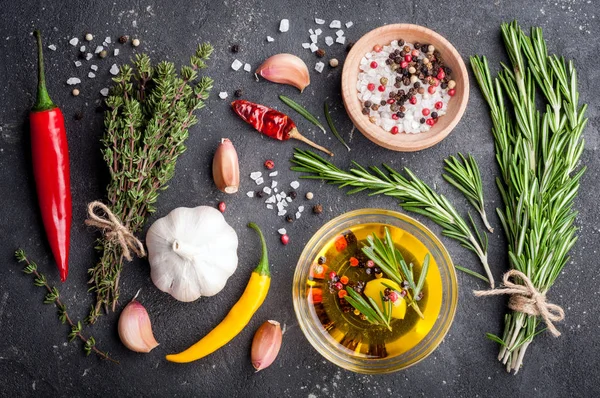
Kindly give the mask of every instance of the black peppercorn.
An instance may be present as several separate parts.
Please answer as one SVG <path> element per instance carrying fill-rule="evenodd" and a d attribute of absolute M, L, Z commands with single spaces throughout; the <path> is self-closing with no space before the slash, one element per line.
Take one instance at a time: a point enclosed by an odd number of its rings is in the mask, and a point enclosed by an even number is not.
<path fill-rule="evenodd" d="M 427 121 L 426 120 L 425 118 L 421 118 L 420 121 L 421 124 L 423 124 Z"/>
<path fill-rule="evenodd" d="M 404 39 L 399 39 L 398 41 L 398 45 L 400 46 L 404 46 L 405 42 Z"/>
<path fill-rule="evenodd" d="M 83 113 L 80 111 L 79 111 L 74 114 L 74 119 L 78 121 L 83 119 Z"/>
<path fill-rule="evenodd" d="M 318 49 L 315 54 L 316 54 L 317 57 L 322 58 L 325 56 L 325 51 L 322 49 Z"/>
<path fill-rule="evenodd" d="M 368 115 L 370 113 L 370 109 L 368 107 L 364 107 L 362 110 L 362 114 L 364 115 Z"/>
<path fill-rule="evenodd" d="M 384 106 L 388 103 L 384 100 L 381 100 L 380 103 L 381 106 Z"/>
<path fill-rule="evenodd" d="M 417 81 L 417 83 L 416 81 L 413 85 L 413 88 L 418 89 L 421 85 L 421 83 Z"/>
<path fill-rule="evenodd" d="M 437 112 L 433 112 L 432 111 L 431 116 L 433 119 L 437 119 L 438 118 L 438 114 Z"/>
<path fill-rule="evenodd" d="M 398 112 L 397 114 L 399 118 L 404 118 L 405 116 L 406 115 L 402 112 Z"/>
<path fill-rule="evenodd" d="M 286 221 L 290 223 L 294 221 L 294 217 L 290 214 L 289 214 L 287 215 L 286 216 Z"/>
<path fill-rule="evenodd" d="M 371 107 L 372 110 L 377 111 L 379 109 L 379 105 L 377 104 L 373 104 Z"/>
<path fill-rule="evenodd" d="M 400 82 L 396 82 L 394 85 L 395 88 L 400 88 L 402 85 L 402 83 Z"/>
<path fill-rule="evenodd" d="M 324 256 L 320 256 L 318 259 L 318 264 L 321 265 L 325 264 L 326 262 L 326 257 Z"/>
<path fill-rule="evenodd" d="M 288 194 L 288 196 L 292 198 L 292 199 L 296 199 L 297 195 L 296 191 L 290 191 Z"/>
<path fill-rule="evenodd" d="M 364 106 L 368 108 L 369 107 L 371 107 L 372 103 L 372 102 L 368 100 L 364 102 Z"/>
<path fill-rule="evenodd" d="M 313 206 L 313 213 L 316 214 L 321 214 L 323 212 L 323 208 L 321 204 L 317 204 Z"/>
<path fill-rule="evenodd" d="M 419 42 L 415 42 L 417 43 L 414 43 L 414 48 L 418 50 L 421 48 L 421 44 Z"/>
<path fill-rule="evenodd" d="M 448 86 L 449 85 L 445 82 L 444 81 L 441 85 L 441 86 L 442 89 L 446 89 Z"/>
<path fill-rule="evenodd" d="M 238 53 L 240 49 L 239 45 L 237 44 L 235 44 L 231 46 L 231 52 L 236 53 Z"/>
<path fill-rule="evenodd" d="M 120 36 L 118 40 L 119 42 L 119 43 L 123 44 L 127 43 L 127 42 L 129 38 L 127 35 L 124 35 Z"/>
<path fill-rule="evenodd" d="M 264 194 L 265 193 L 261 190 L 256 192 L 256 197 L 261 198 L 263 198 Z"/>
<path fill-rule="evenodd" d="M 240 89 L 238 89 L 234 91 L 234 96 L 239 98 L 240 97 L 243 95 L 243 91 Z"/>
<path fill-rule="evenodd" d="M 388 58 L 387 60 L 386 58 L 385 64 L 387 65 L 391 65 L 393 62 L 393 60 Z"/>

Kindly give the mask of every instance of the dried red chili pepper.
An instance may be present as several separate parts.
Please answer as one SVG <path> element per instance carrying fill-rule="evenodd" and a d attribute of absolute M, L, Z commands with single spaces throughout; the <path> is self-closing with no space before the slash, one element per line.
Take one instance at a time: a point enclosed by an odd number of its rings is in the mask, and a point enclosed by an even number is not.
<path fill-rule="evenodd" d="M 313 147 L 326 153 L 331 156 L 334 155 L 329 150 L 311 141 L 300 134 L 294 122 L 285 114 L 271 108 L 244 100 L 237 100 L 232 102 L 232 107 L 236 114 L 260 132 L 272 138 L 283 141 L 287 140 L 291 138 L 299 140 Z"/>
<path fill-rule="evenodd" d="M 33 169 L 36 185 L 39 204 L 47 238 L 59 270 L 61 281 L 65 281 L 68 274 L 68 263 L 70 239 L 71 217 L 71 200 L 69 158 L 68 146 L 62 111 L 51 100 L 46 89 L 41 34 L 35 30 L 38 48 L 38 79 L 37 100 L 30 113 L 30 127 Z"/>

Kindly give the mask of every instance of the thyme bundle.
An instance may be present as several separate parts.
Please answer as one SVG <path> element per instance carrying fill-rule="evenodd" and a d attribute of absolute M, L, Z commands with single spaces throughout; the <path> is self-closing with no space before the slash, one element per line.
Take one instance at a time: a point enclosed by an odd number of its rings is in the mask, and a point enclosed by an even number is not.
<path fill-rule="evenodd" d="M 560 335 L 551 322 L 562 317 L 548 317 L 548 309 L 556 305 L 545 303 L 545 296 L 568 260 L 568 253 L 576 241 L 576 228 L 573 224 L 577 213 L 572 207 L 585 167 L 577 167 L 584 147 L 582 135 L 587 120 L 584 116 L 587 106 L 580 106 L 576 70 L 572 62 L 549 54 L 540 28 L 532 28 L 530 36 L 526 35 L 516 22 L 501 25 L 502 35 L 511 64 L 503 65 L 496 78 L 492 78 L 486 58 L 477 56 L 471 58 L 472 67 L 484 97 L 490 108 L 497 160 L 502 174 L 496 179 L 504 205 L 498 214 L 507 238 L 510 268 L 509 275 L 519 275 L 513 281 L 528 291 L 533 311 L 527 312 L 515 310 L 505 316 L 505 328 L 502 338 L 488 333 L 489 337 L 501 345 L 498 359 L 505 364 L 508 371 L 518 372 L 528 347 L 536 336 L 544 330 L 539 327 L 542 319 L 555 336 Z M 540 111 L 536 105 L 537 90 L 542 93 L 545 111 Z M 523 293 L 500 293 L 512 294 L 509 306 L 517 299 L 523 299 Z"/>
<path fill-rule="evenodd" d="M 104 123 L 106 132 L 102 142 L 104 146 L 102 152 L 110 172 L 111 180 L 107 188 L 109 209 L 132 234 L 139 232 L 144 224 L 148 215 L 156 211 L 154 206 L 161 190 L 166 189 L 168 181 L 173 177 L 177 159 L 184 151 L 189 128 L 198 122 L 193 112 L 202 108 L 214 81 L 207 77 L 198 78 L 198 71 L 206 67 L 205 62 L 214 50 L 210 44 L 199 45 L 188 66 L 183 66 L 178 74 L 173 63 L 164 61 L 153 66 L 149 57 L 144 54 L 136 56 L 132 67 L 125 65 L 121 67 L 119 75 L 113 79 L 115 83 L 106 102 L 108 109 L 105 113 Z M 87 319 L 88 323 L 94 323 L 101 314 L 102 309 L 114 311 L 119 297 L 119 280 L 124 261 L 123 246 L 106 234 L 98 240 L 97 249 L 103 253 L 100 261 L 89 271 L 91 288 L 96 300 Z"/>

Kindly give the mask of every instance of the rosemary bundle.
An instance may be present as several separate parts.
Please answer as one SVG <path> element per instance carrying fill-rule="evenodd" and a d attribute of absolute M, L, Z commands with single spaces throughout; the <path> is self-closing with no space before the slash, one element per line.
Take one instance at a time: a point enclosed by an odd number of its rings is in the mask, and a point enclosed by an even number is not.
<path fill-rule="evenodd" d="M 213 51 L 213 47 L 206 43 L 198 46 L 189 66 L 183 66 L 178 74 L 173 63 L 164 61 L 153 66 L 147 54 L 137 55 L 133 63 L 133 68 L 128 65 L 121 66 L 119 75 L 113 79 L 115 83 L 106 102 L 108 109 L 105 113 L 105 130 L 103 156 L 110 170 L 111 181 L 108 186 L 108 206 L 111 212 L 131 234 L 139 233 L 148 215 L 155 211 L 155 205 L 160 191 L 167 188 L 167 182 L 173 177 L 177 159 L 184 151 L 189 128 L 198 122 L 194 111 L 202 108 L 214 81 L 207 77 L 198 78 L 198 70 L 206 67 L 205 62 Z M 119 280 L 124 261 L 123 244 L 106 233 L 98 242 L 97 249 L 103 253 L 98 264 L 89 270 L 91 290 L 95 295 L 96 303 L 92 306 L 87 322 L 94 323 L 101 314 L 103 307 L 106 312 L 115 309 L 119 296 Z"/>
<path fill-rule="evenodd" d="M 454 207 L 444 196 L 437 193 L 409 170 L 405 168 L 408 178 L 386 165 L 387 174 L 377 167 L 372 166 L 370 171 L 361 166 L 357 162 L 352 162 L 354 167 L 347 171 L 339 169 L 333 164 L 311 151 L 296 149 L 292 161 L 295 165 L 292 170 L 308 174 L 300 178 L 322 179 L 340 187 L 354 187 L 346 193 L 352 194 L 367 190 L 373 191 L 369 195 L 377 195 L 381 194 L 393 197 L 399 200 L 401 205 L 405 210 L 423 215 L 443 227 L 443 234 L 459 241 L 461 245 L 475 253 L 478 257 L 486 272 L 487 278 L 477 272 L 455 265 L 457 269 L 489 282 L 491 287 L 494 287 L 494 280 L 488 264 L 487 253 L 488 240 L 486 233 L 480 234 L 469 214 L 470 225 L 461 217 Z"/>
<path fill-rule="evenodd" d="M 579 106 L 579 94 L 577 90 L 577 75 L 573 62 L 549 54 L 540 28 L 532 28 L 528 37 L 515 22 L 502 25 L 501 30 L 511 65 L 504 65 L 496 78 L 492 77 L 485 57 L 471 57 L 471 65 L 484 97 L 490 107 L 496 156 L 501 172 L 497 182 L 504 205 L 498 212 L 508 243 L 509 262 L 512 269 L 509 275 L 520 275 L 510 283 L 512 291 L 519 287 L 529 291 L 530 309 L 514 310 L 514 303 L 521 295 L 500 290 L 495 294 L 511 294 L 509 305 L 514 311 L 506 315 L 503 337 L 487 335 L 501 345 L 499 357 L 509 371 L 518 372 L 527 349 L 535 337 L 544 330 L 540 326 L 542 319 L 554 336 L 561 335 L 552 324 L 552 320 L 560 320 L 561 316 L 549 317 L 547 311 L 552 306 L 562 315 L 560 307 L 546 303 L 545 296 L 568 260 L 568 253 L 576 241 L 576 228 L 573 224 L 577 213 L 572 207 L 585 167 L 577 167 L 584 147 L 582 135 L 587 120 L 584 116 L 586 105 Z M 536 105 L 537 90 L 542 93 L 545 111 L 540 111 Z"/>

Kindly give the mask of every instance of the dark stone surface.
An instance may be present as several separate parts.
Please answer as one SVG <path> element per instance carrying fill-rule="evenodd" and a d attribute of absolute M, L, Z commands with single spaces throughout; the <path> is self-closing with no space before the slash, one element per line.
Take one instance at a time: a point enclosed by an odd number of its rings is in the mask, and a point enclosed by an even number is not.
<path fill-rule="evenodd" d="M 598 168 L 598 116 L 596 95 L 600 89 L 597 57 L 600 9 L 595 1 L 454 1 L 374 2 L 272 1 L 261 4 L 243 1 L 205 2 L 175 0 L 167 2 L 2 1 L 0 17 L 0 188 L 0 377 L 0 395 L 83 396 L 289 396 L 293 397 L 350 396 L 595 396 L 600 395 L 598 297 L 599 216 L 597 210 Z M 570 260 L 548 298 L 564 306 L 568 318 L 558 326 L 564 335 L 556 340 L 547 334 L 538 337 L 528 351 L 523 370 L 516 376 L 508 375 L 496 358 L 497 346 L 485 338 L 485 332 L 501 333 L 505 303 L 503 298 L 476 299 L 470 291 L 485 286 L 467 275 L 459 274 L 460 298 L 456 318 L 445 341 L 430 357 L 408 370 L 385 376 L 364 376 L 345 371 L 325 361 L 307 342 L 297 324 L 291 301 L 291 283 L 295 264 L 305 243 L 324 222 L 347 211 L 367 206 L 396 209 L 395 201 L 388 198 L 347 197 L 334 188 L 315 181 L 302 183 L 299 194 L 311 190 L 326 210 L 320 217 L 307 213 L 292 226 L 243 194 L 255 186 L 247 177 L 268 157 L 276 161 L 280 185 L 298 178 L 288 168 L 294 142 L 281 143 L 261 138 L 231 114 L 228 103 L 217 98 L 218 91 L 245 90 L 245 98 L 285 109 L 276 96 L 282 93 L 298 99 L 319 116 L 324 98 L 328 98 L 339 130 L 348 138 L 352 126 L 340 103 L 340 69 L 326 69 L 322 76 L 311 71 L 312 83 L 301 97 L 294 88 L 254 81 L 252 74 L 232 71 L 229 66 L 235 57 L 256 67 L 265 57 L 278 52 L 293 52 L 305 60 L 312 71 L 316 58 L 300 46 L 306 41 L 315 16 L 356 23 L 346 31 L 348 40 L 355 41 L 365 32 L 387 23 L 410 22 L 428 26 L 448 38 L 464 57 L 486 53 L 495 69 L 504 56 L 499 35 L 499 23 L 517 18 L 523 26 L 541 25 L 553 51 L 574 59 L 579 72 L 582 101 L 591 103 L 582 163 L 588 167 L 577 201 L 579 237 Z M 98 258 L 92 247 L 97 234 L 84 226 L 85 204 L 104 197 L 108 174 L 101 159 L 99 138 L 103 135 L 102 116 L 94 110 L 100 102 L 99 90 L 110 83 L 109 65 L 126 61 L 135 51 L 128 45 L 110 44 L 121 49 L 120 57 L 86 62 L 78 70 L 73 64 L 79 51 L 67 42 L 88 32 L 95 34 L 94 47 L 107 35 L 115 42 L 122 33 L 141 38 L 139 50 L 147 52 L 156 60 L 168 58 L 182 65 L 199 41 L 209 40 L 216 48 L 208 72 L 215 80 L 215 89 L 191 135 L 170 188 L 159 197 L 158 212 L 147 224 L 178 206 L 214 205 L 224 199 L 228 203 L 227 219 L 240 235 L 239 268 L 219 296 L 181 304 L 153 287 L 146 259 L 126 264 L 121 283 L 123 303 L 142 287 L 140 299 L 150 312 L 160 346 L 147 356 L 130 352 L 119 342 L 116 326 L 118 313 L 105 316 L 91 330 L 99 345 L 121 361 L 120 366 L 85 357 L 78 342 L 66 344 L 67 327 L 59 325 L 54 308 L 42 304 L 43 292 L 21 273 L 11 254 L 18 247 L 25 248 L 55 285 L 59 280 L 42 230 L 30 166 L 27 115 L 35 93 L 35 46 L 29 34 L 35 26 L 43 30 L 45 45 L 56 44 L 57 51 L 46 50 L 49 92 L 65 113 L 71 152 L 73 204 L 73 223 L 69 280 L 59 287 L 74 319 L 85 317 L 92 300 L 87 292 L 86 271 Z M 335 139 L 326 138 L 298 116 L 299 128 L 336 151 L 336 163 L 345 167 L 352 158 L 368 165 L 384 161 L 396 167 L 408 166 L 450 198 L 464 212 L 468 203 L 441 179 L 442 159 L 459 151 L 474 153 L 481 166 L 489 211 L 501 203 L 493 182 L 497 174 L 488 114 L 478 90 L 473 83 L 468 110 L 454 132 L 438 146 L 418 153 L 396 153 L 374 146 L 356 130 L 349 140 L 353 150 L 349 155 Z M 260 254 L 255 235 L 244 225 L 251 220 L 258 222 L 266 231 L 273 269 L 273 284 L 267 300 L 246 329 L 225 348 L 193 364 L 181 365 L 165 362 L 164 354 L 187 347 L 217 324 L 240 295 Z M 210 174 L 211 155 L 221 137 L 230 137 L 237 147 L 243 175 L 241 193 L 230 197 L 215 191 Z M 276 319 L 287 325 L 282 351 L 272 368 L 255 375 L 248 359 L 252 333 L 265 319 Z M 490 237 L 490 260 L 497 278 L 506 270 L 505 244 L 497 217 L 490 216 L 498 231 Z M 455 242 L 442 238 L 456 263 L 475 268 L 479 267 L 475 257 Z M 81 76 L 81 95 L 74 99 L 65 83 L 70 76 Z M 279 244 L 276 229 L 286 226 L 292 241 L 286 248 Z M 280 18 L 291 18 L 291 31 L 282 35 L 277 30 Z M 344 46 L 327 47 L 328 56 L 345 57 Z M 86 78 L 91 63 L 99 65 L 96 79 Z M 433 222 L 419 218 L 437 234 L 441 231 Z M 238 42 L 241 52 L 234 56 L 228 49 Z M 80 110 L 85 117 L 79 122 L 72 117 Z M 265 43 L 267 34 L 276 38 L 275 43 Z"/>

